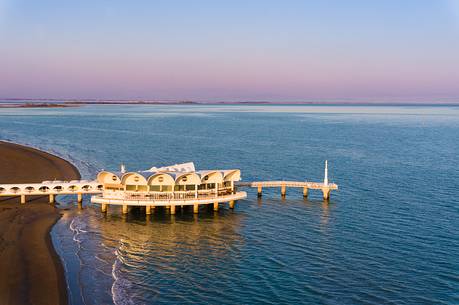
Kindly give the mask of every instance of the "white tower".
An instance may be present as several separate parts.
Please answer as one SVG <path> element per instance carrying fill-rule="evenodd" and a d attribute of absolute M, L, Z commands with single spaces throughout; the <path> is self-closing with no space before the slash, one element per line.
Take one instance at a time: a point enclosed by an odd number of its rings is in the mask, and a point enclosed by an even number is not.
<path fill-rule="evenodd" d="M 329 184 L 328 179 L 328 160 L 326 160 L 325 163 L 325 169 L 324 178 L 324 182 L 323 182 L 325 186 L 328 186 L 328 182 Z"/>
<path fill-rule="evenodd" d="M 120 169 L 121 173 L 125 174 L 124 173 L 126 172 L 125 165 L 123 164 L 121 164 Z"/>

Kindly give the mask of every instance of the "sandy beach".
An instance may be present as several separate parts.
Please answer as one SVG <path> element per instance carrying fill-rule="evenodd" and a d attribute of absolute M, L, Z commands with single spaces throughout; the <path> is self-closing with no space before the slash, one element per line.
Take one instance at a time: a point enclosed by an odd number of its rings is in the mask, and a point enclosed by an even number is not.
<path fill-rule="evenodd" d="M 56 208 L 49 204 L 47 197 L 27 197 L 27 204 L 21 205 L 18 198 L 0 197 L 0 304 L 67 304 L 67 291 L 63 268 L 59 258 L 54 250 L 49 232 L 54 223 L 59 219 L 60 213 Z M 32 148 L 0 141 L 0 183 L 38 182 L 55 179 L 62 180 L 79 179 L 80 175 L 77 169 L 73 165 L 58 157 Z"/>

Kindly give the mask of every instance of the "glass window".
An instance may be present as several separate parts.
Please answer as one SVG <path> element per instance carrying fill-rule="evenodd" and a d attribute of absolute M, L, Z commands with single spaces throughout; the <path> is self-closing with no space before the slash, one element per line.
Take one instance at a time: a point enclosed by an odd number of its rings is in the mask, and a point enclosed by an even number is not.
<path fill-rule="evenodd" d="M 195 185 L 186 185 L 186 189 L 187 191 L 194 190 L 195 190 Z"/>
<path fill-rule="evenodd" d="M 185 190 L 185 186 L 183 185 L 175 185 L 175 186 L 174 190 L 177 191 L 184 191 Z"/>
<path fill-rule="evenodd" d="M 159 192 L 160 190 L 160 185 L 150 185 L 150 191 Z"/>
<path fill-rule="evenodd" d="M 144 192 L 148 191 L 148 186 L 146 185 L 138 185 L 138 190 L 141 191 L 146 191 Z"/>
<path fill-rule="evenodd" d="M 163 185 L 162 187 L 162 191 L 165 192 L 171 192 L 172 190 L 172 185 Z"/>
<path fill-rule="evenodd" d="M 126 190 L 129 191 L 135 191 L 136 189 L 136 185 L 126 185 Z"/>

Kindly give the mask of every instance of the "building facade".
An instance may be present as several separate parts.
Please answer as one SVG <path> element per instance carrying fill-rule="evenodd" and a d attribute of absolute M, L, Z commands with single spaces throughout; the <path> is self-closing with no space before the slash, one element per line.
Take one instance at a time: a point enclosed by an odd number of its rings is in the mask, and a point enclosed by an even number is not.
<path fill-rule="evenodd" d="M 233 183 L 241 179 L 241 173 L 239 169 L 223 170 L 195 170 L 194 163 L 185 163 L 172 166 L 157 168 L 154 167 L 146 171 L 130 172 L 126 172 L 122 166 L 122 172 L 117 172 L 101 171 L 97 176 L 97 182 L 103 186 L 103 194 L 92 197 L 92 203 L 111 204 L 127 206 L 168 206 L 185 205 L 216 204 L 224 202 L 230 202 L 230 207 L 234 207 L 234 201 L 241 199 L 246 198 L 246 192 L 237 192 Z"/>

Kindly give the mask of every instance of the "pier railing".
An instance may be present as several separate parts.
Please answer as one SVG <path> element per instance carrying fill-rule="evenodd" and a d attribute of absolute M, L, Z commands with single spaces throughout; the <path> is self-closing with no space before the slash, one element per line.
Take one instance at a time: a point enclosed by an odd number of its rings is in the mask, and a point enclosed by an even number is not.
<path fill-rule="evenodd" d="M 231 188 L 223 188 L 225 189 L 213 190 L 200 190 L 196 192 L 194 191 L 185 191 L 163 192 L 139 192 L 117 191 L 106 191 L 103 193 L 103 197 L 108 198 L 127 200 L 133 200 L 158 201 L 165 200 L 163 201 L 178 200 L 207 199 L 216 198 L 220 196 L 223 196 L 232 194 Z"/>

